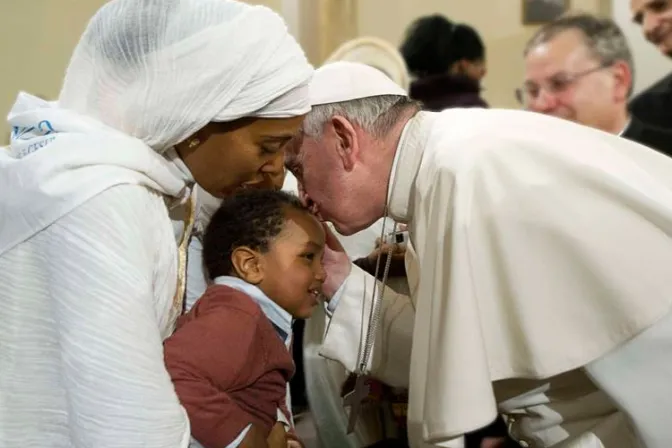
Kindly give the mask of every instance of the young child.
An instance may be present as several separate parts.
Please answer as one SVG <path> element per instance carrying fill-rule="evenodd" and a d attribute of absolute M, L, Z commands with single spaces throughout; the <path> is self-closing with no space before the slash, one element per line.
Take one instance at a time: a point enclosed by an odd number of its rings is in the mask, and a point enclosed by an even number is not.
<path fill-rule="evenodd" d="M 279 191 L 254 190 L 245 192 L 225 200 L 212 218 L 204 237 L 203 260 L 212 284 L 189 312 L 179 320 L 176 332 L 164 342 L 165 361 L 179 399 L 188 413 L 193 438 L 206 448 L 275 446 L 268 438 L 273 428 L 273 440 L 277 434 L 278 410 L 282 410 L 286 422 L 292 422 L 286 403 L 287 383 L 293 374 L 294 366 L 290 351 L 292 320 L 309 318 L 317 304 L 326 275 L 321 262 L 326 236 L 321 225 L 295 196 Z M 282 434 L 284 445 L 296 446 L 296 441 L 288 443 Z"/>

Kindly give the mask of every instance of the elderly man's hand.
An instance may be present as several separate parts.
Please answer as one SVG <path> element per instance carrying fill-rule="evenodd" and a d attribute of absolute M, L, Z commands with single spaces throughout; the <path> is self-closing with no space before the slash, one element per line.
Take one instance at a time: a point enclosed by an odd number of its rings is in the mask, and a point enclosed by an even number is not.
<path fill-rule="evenodd" d="M 489 437 L 482 440 L 481 444 L 481 448 L 505 448 L 507 443 L 507 439 L 503 437 L 499 438 L 498 438 Z"/>
<path fill-rule="evenodd" d="M 377 274 L 379 280 L 382 280 L 385 266 L 387 262 L 387 257 L 391 250 L 392 257 L 388 274 L 389 277 L 402 277 L 406 276 L 405 261 L 405 257 L 406 247 L 405 243 L 385 243 L 381 245 L 377 240 L 375 250 L 366 257 L 354 261 L 355 264 L 366 272 L 373 276 L 376 275 L 376 267 L 379 254 L 381 255 L 381 262 Z"/>
<path fill-rule="evenodd" d="M 403 262 L 405 256 L 406 250 L 406 244 L 402 243 L 383 243 L 381 246 L 377 240 L 376 245 L 376 249 L 367 256 L 367 259 L 372 262 L 375 263 L 380 253 L 384 256 L 388 256 L 386 255 L 391 252 L 393 262 L 396 260 L 400 260 Z"/>
<path fill-rule="evenodd" d="M 324 268 L 327 274 L 327 277 L 323 285 L 323 292 L 328 302 L 344 282 L 350 273 L 351 269 L 351 262 L 343 247 L 326 223 L 323 223 L 326 239 L 326 245 L 324 254 L 322 260 Z"/>

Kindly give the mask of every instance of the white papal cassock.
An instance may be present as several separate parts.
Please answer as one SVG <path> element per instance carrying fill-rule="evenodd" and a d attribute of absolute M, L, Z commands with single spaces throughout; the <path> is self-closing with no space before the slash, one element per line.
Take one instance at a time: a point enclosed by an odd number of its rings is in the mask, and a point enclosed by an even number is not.
<path fill-rule="evenodd" d="M 389 293 L 384 297 L 383 324 L 379 327 L 371 366 L 375 376 L 390 384 L 410 387 L 409 432 L 412 446 L 460 446 L 462 434 L 488 424 L 499 412 L 505 415 L 512 435 L 525 446 L 546 447 L 662 448 L 672 446 L 672 319 L 669 315 L 672 295 L 672 159 L 637 144 L 606 133 L 550 117 L 521 111 L 456 109 L 437 114 L 421 112 L 406 125 L 397 152 L 390 185 L 389 206 L 392 218 L 408 223 L 412 245 L 407 260 L 411 297 Z M 372 278 L 354 266 L 325 337 L 322 354 L 354 370 L 361 342 L 360 326 L 371 305 Z"/>

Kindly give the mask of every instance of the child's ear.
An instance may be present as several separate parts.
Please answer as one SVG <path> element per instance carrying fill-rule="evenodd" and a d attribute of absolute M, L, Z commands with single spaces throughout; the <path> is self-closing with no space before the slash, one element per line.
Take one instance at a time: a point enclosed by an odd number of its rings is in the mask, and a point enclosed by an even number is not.
<path fill-rule="evenodd" d="M 263 270 L 261 264 L 261 255 L 259 252 L 243 246 L 235 249 L 231 255 L 231 259 L 233 267 L 237 276 L 248 283 L 258 285 L 263 279 Z"/>

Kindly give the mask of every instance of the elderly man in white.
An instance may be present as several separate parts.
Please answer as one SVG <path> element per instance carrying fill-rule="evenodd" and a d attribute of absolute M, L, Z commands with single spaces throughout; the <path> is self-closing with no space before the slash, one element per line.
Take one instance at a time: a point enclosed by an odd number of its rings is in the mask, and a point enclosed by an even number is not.
<path fill-rule="evenodd" d="M 406 254 L 411 297 L 391 293 L 372 298 L 375 280 L 355 267 L 348 268 L 346 257 L 334 250 L 324 258 L 331 275 L 324 287 L 334 311 L 321 353 L 357 372 L 368 341 L 374 352 L 363 371 L 392 385 L 409 386 L 409 445 L 461 447 L 462 434 L 488 424 L 499 412 L 506 417 L 511 435 L 524 446 L 545 447 L 663 448 L 672 442 L 672 365 L 665 354 L 672 348 L 672 160 L 657 152 L 609 134 L 544 115 L 514 110 L 450 110 L 437 114 L 418 111 L 401 89 L 375 70 L 359 64 L 340 62 L 319 68 L 311 86 L 313 109 L 304 122 L 303 137 L 288 154 L 287 166 L 297 175 L 304 200 L 343 234 L 354 233 L 384 216 L 408 224 L 412 246 Z M 381 301 L 381 324 L 369 340 L 366 321 L 373 302 Z"/>

